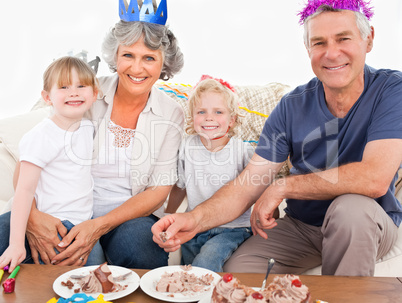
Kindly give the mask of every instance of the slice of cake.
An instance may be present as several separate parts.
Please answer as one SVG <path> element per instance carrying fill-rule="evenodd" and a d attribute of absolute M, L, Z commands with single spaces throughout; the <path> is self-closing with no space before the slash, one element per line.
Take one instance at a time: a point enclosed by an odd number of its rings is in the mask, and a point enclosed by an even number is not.
<path fill-rule="evenodd" d="M 71 276 L 70 279 L 77 281 L 74 284 L 71 280 L 67 280 L 67 282 L 62 282 L 62 285 L 74 290 L 76 293 L 81 291 L 85 293 L 105 293 L 116 292 L 125 289 L 127 285 L 123 286 L 118 283 L 116 283 L 109 268 L 106 263 L 102 264 L 94 270 L 89 272 L 89 274 L 85 276 Z M 78 284 L 79 288 L 73 287 Z"/>
<path fill-rule="evenodd" d="M 292 275 L 286 275 L 282 277 L 276 276 L 273 281 L 263 291 L 257 291 L 250 287 L 244 285 L 230 273 L 224 275 L 222 279 L 217 284 L 213 291 L 211 302 L 214 303 L 246 302 L 250 303 L 254 302 L 257 303 L 268 302 L 272 303 L 285 302 L 306 303 L 310 302 L 310 293 L 308 287 L 301 282 L 298 276 Z"/>
<path fill-rule="evenodd" d="M 159 292 L 180 293 L 185 294 L 192 294 L 200 292 L 204 292 L 212 289 L 212 282 L 214 281 L 214 277 L 210 274 L 206 274 L 199 277 L 194 274 L 188 272 L 191 268 L 186 267 L 181 271 L 172 272 L 170 273 L 166 272 L 162 275 L 160 280 L 156 284 L 156 290 Z"/>
<path fill-rule="evenodd" d="M 106 263 L 104 263 L 97 268 L 93 271 L 92 271 L 85 277 L 79 283 L 83 292 L 88 293 L 95 293 L 99 292 L 103 293 L 107 293 L 115 291 L 117 287 L 113 280 L 111 272 Z"/>

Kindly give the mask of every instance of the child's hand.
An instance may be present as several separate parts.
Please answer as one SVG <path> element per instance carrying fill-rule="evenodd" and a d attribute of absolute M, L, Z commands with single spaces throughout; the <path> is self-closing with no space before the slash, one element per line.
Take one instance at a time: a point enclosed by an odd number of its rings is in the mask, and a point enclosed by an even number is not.
<path fill-rule="evenodd" d="M 7 265 L 9 265 L 9 273 L 11 273 L 15 268 L 18 265 L 25 259 L 26 255 L 26 251 L 24 246 L 20 247 L 16 247 L 10 245 L 1 256 L 0 259 L 0 268 L 4 268 Z"/>

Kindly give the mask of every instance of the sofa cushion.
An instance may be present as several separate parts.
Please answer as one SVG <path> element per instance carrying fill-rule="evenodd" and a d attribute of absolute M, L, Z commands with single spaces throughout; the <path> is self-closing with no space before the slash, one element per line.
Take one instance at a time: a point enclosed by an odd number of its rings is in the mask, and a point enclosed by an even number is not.
<path fill-rule="evenodd" d="M 0 120 L 0 196 L 0 211 L 2 210 L 5 204 L 12 196 L 14 192 L 12 183 L 13 175 L 17 159 L 19 158 L 18 145 L 20 140 L 24 134 L 39 122 L 49 115 L 51 109 L 47 107 L 35 110 L 28 113 Z"/>
<path fill-rule="evenodd" d="M 13 187 L 13 182 L 12 184 L 14 170 L 16 162 L 12 155 L 11 155 L 2 142 L 0 142 L 0 200 L 0 214 L 1 214 L 9 198 L 14 194 Z"/>
<path fill-rule="evenodd" d="M 50 112 L 50 107 L 44 107 L 29 112 L 21 115 L 0 120 L 0 139 L 6 150 L 11 154 L 15 161 L 19 158 L 19 154 L 18 149 L 19 142 L 23 135 L 34 126 L 45 118 L 49 116 Z"/>

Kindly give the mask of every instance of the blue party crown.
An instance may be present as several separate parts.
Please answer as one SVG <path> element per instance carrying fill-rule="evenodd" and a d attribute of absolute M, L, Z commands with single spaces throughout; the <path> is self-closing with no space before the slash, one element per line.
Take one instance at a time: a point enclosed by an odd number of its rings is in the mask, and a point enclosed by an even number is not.
<path fill-rule="evenodd" d="M 158 24 L 165 25 L 167 20 L 167 5 L 166 0 L 161 0 L 155 14 L 152 0 L 143 0 L 143 3 L 141 7 L 136 0 L 131 0 L 129 5 L 126 0 L 119 0 L 119 11 L 120 19 L 127 22 L 139 21 Z"/>

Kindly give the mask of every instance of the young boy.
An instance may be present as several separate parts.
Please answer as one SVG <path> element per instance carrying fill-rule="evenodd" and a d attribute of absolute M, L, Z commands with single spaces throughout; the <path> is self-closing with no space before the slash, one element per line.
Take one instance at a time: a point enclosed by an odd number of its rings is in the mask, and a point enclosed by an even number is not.
<path fill-rule="evenodd" d="M 171 213 L 176 211 L 186 195 L 188 200 L 187 212 L 193 209 L 199 204 L 210 198 L 214 193 L 227 183 L 236 178 L 247 164 L 254 152 L 251 145 L 233 137 L 236 127 L 240 122 L 238 106 L 238 98 L 233 89 L 229 84 L 219 79 L 213 79 L 204 75 L 201 82 L 196 86 L 189 99 L 189 114 L 186 131 L 190 136 L 184 140 L 180 149 L 178 168 L 179 180 L 172 189 L 165 212 Z M 216 272 L 221 272 L 224 263 L 241 243 L 251 236 L 250 219 L 250 209 L 238 218 L 226 224 L 196 235 L 193 239 L 182 245 L 182 263 L 209 269 Z"/>

